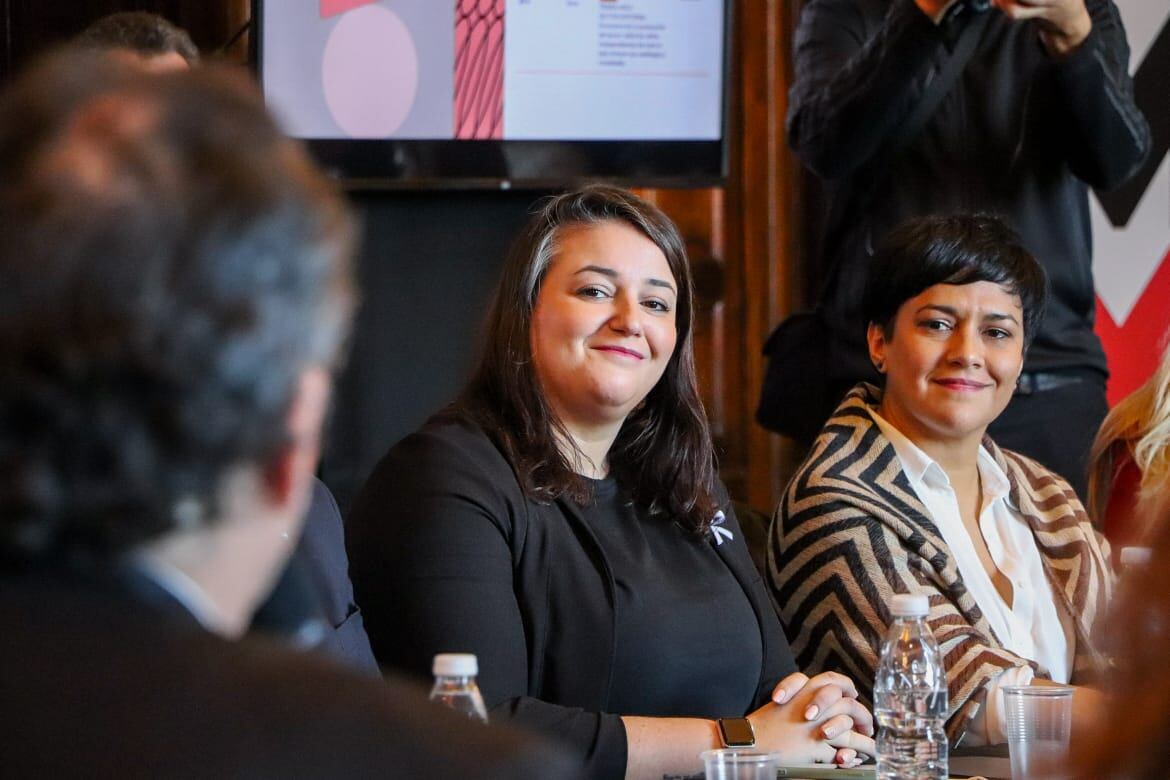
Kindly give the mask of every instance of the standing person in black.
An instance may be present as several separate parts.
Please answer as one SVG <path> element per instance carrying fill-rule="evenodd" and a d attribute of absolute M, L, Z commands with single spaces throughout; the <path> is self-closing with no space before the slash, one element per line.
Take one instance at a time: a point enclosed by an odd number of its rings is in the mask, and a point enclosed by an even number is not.
<path fill-rule="evenodd" d="M 14 777 L 568 777 L 562 757 L 507 729 L 488 729 L 428 703 L 422 690 L 401 681 L 381 682 L 332 662 L 244 633 L 290 554 L 309 499 L 331 381 L 353 310 L 351 219 L 336 188 L 312 166 L 301 146 L 282 135 L 245 74 L 211 69 L 158 75 L 76 51 L 47 61 L 23 76 L 0 100 L 0 412 L 0 774 Z"/>
<path fill-rule="evenodd" d="M 861 379 L 877 380 L 865 349 L 865 324 L 860 312 L 871 250 L 891 228 L 911 216 L 962 211 L 994 212 L 1014 228 L 1045 269 L 1051 283 L 1047 314 L 1032 344 L 1014 401 L 988 431 L 1000 445 L 1033 457 L 1067 478 L 1083 496 L 1088 449 L 1105 411 L 1106 359 L 1093 329 L 1094 309 L 1088 188 L 1116 187 L 1138 168 L 1150 148 L 1149 126 L 1133 102 L 1125 33 L 1113 0 L 996 0 L 989 10 L 977 0 L 808 0 L 795 37 L 795 76 L 787 121 L 788 141 L 804 163 L 823 179 L 829 210 L 816 261 L 826 285 L 820 304 L 827 345 L 825 377 L 832 392 L 823 394 L 821 407 L 804 410 L 814 433 L 847 389 Z M 925 117 L 912 116 L 934 89 L 943 92 L 936 108 Z"/>
<path fill-rule="evenodd" d="M 480 365 L 460 402 L 390 449 L 361 492 L 347 523 L 351 576 L 381 665 L 425 676 L 435 652 L 475 652 L 480 662 L 479 682 L 493 719 L 522 723 L 565 742 L 595 778 L 659 778 L 700 770 L 699 752 L 721 746 L 720 731 L 750 726 L 759 747 L 781 752 L 787 762 L 856 762 L 858 752 L 873 754 L 872 717 L 857 702 L 852 682 L 834 673 L 809 679 L 796 672 L 788 644 L 718 475 L 706 419 L 699 397 L 692 352 L 692 280 L 678 228 L 656 207 L 616 187 L 594 186 L 552 198 L 533 216 L 508 257 L 486 325 Z"/>

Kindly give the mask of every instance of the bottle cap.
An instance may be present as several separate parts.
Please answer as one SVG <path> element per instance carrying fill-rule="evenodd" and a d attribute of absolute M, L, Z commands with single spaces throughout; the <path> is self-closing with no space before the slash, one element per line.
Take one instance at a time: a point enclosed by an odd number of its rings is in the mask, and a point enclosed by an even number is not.
<path fill-rule="evenodd" d="M 893 615 L 897 617 L 919 617 L 926 616 L 929 611 L 929 604 L 927 596 L 923 594 L 898 594 L 893 596 L 891 607 Z"/>
<path fill-rule="evenodd" d="M 447 653 L 434 655 L 432 673 L 436 676 L 474 676 L 478 674 L 478 664 L 476 655 L 463 653 Z"/>

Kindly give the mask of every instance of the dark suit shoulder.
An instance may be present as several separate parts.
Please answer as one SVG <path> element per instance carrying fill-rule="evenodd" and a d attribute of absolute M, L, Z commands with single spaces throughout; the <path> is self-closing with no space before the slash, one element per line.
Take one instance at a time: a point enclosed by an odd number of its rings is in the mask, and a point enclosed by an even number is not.
<path fill-rule="evenodd" d="M 300 564 L 320 603 L 329 629 L 318 649 L 334 658 L 371 673 L 377 673 L 378 669 L 363 623 L 362 615 L 356 604 L 349 574 L 349 560 L 346 552 L 344 528 L 340 512 L 332 494 L 322 482 L 314 480 L 309 509 L 306 514 L 302 533 L 293 557 Z"/>
<path fill-rule="evenodd" d="M 0 723 L 7 743 L 23 747 L 6 755 L 4 771 L 20 776 L 159 777 L 521 777 L 572 776 L 558 752 L 506 728 L 485 729 L 429 703 L 422 688 L 393 679 L 384 682 L 357 674 L 324 659 L 257 638 L 233 643 L 105 596 L 50 584 L 7 583 L 0 591 L 0 613 L 9 637 L 0 648 Z"/>

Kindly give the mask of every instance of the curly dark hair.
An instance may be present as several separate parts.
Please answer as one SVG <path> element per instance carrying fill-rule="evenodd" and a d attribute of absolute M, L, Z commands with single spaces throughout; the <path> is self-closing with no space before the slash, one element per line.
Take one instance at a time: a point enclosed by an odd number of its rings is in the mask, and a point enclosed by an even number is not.
<path fill-rule="evenodd" d="M 190 65 L 196 65 L 200 59 L 200 53 L 187 32 L 159 15 L 147 12 L 119 12 L 101 18 L 92 23 L 75 38 L 76 45 L 95 50 L 125 49 L 143 56 L 157 56 L 173 52 L 179 54 Z"/>
<path fill-rule="evenodd" d="M 305 368 L 335 362 L 348 331 L 354 297 L 350 269 L 352 221 L 334 186 L 315 169 L 299 145 L 281 135 L 246 74 L 213 68 L 152 76 L 100 56 L 74 51 L 54 56 L 20 78 L 0 100 L 0 222 L 5 228 L 0 247 L 0 558 L 30 562 L 76 555 L 109 556 L 182 525 L 215 517 L 217 487 L 228 470 L 242 464 L 264 464 L 286 443 L 289 403 Z"/>
<path fill-rule="evenodd" d="M 666 516 L 698 534 L 706 531 L 717 510 L 715 458 L 706 415 L 699 395 L 693 353 L 693 284 L 684 242 L 673 222 L 655 206 L 619 187 L 592 185 L 548 199 L 529 221 L 509 252 L 488 314 L 480 363 L 458 406 L 489 431 L 499 443 L 521 477 L 525 492 L 535 500 L 550 501 L 564 495 L 583 505 L 592 497 L 588 482 L 572 468 L 557 442 L 571 440 L 543 393 L 532 359 L 530 332 L 536 299 L 561 235 L 569 228 L 612 222 L 626 223 L 648 238 L 662 251 L 679 288 L 676 312 L 677 344 L 661 379 L 626 420 L 608 455 L 610 470 L 632 499 L 652 515 Z"/>

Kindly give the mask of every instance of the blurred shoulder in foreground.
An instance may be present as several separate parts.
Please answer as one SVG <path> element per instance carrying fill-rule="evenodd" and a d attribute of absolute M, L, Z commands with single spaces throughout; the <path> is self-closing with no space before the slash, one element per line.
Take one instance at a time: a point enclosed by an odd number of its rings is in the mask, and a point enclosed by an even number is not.
<path fill-rule="evenodd" d="M 353 311 L 352 222 L 343 200 L 296 143 L 281 135 L 245 74 L 206 68 L 160 75 L 77 51 L 46 60 L 18 80 L 0 99 L 0 219 L 0 555 L 0 726 L 6 747 L 2 772 L 16 776 L 260 776 L 565 777 L 559 754 L 511 730 L 476 726 L 428 703 L 423 693 L 402 683 L 376 681 L 245 633 L 288 560 L 310 501 L 322 423 Z"/>

